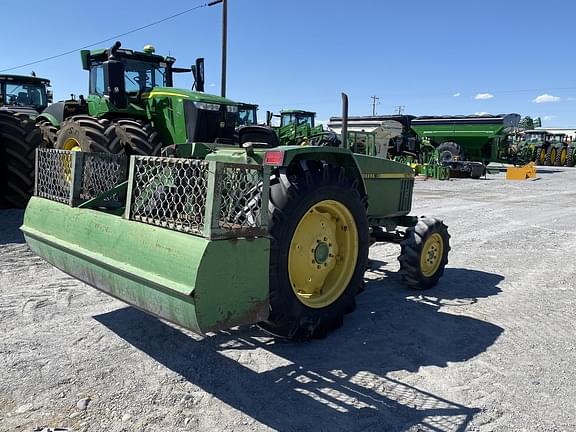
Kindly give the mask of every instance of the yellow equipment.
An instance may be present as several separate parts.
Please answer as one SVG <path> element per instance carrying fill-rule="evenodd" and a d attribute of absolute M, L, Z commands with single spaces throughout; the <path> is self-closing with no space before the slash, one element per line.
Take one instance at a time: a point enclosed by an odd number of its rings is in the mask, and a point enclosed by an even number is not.
<path fill-rule="evenodd" d="M 535 163 L 531 162 L 523 166 L 519 166 L 508 167 L 506 173 L 506 180 L 522 180 L 531 179 L 536 177 L 536 168 Z"/>

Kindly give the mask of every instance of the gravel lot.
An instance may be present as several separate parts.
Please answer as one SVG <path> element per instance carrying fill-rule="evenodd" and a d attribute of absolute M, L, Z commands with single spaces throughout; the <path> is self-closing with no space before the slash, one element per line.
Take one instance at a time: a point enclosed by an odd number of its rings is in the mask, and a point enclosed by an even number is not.
<path fill-rule="evenodd" d="M 397 245 L 377 245 L 371 249 L 371 258 L 384 266 L 367 272 L 367 289 L 358 298 L 358 309 L 346 318 L 343 327 L 324 339 L 302 344 L 275 341 L 255 327 L 239 328 L 201 338 L 146 315 L 100 293 L 51 267 L 29 251 L 18 230 L 22 211 L 0 211 L 0 431 L 22 431 L 61 427 L 76 431 L 265 431 L 270 430 L 293 431 L 572 431 L 576 429 L 576 388 L 573 369 L 576 362 L 575 278 L 576 223 L 576 168 L 540 173 L 540 181 L 506 182 L 501 173 L 484 180 L 421 181 L 416 184 L 414 212 L 443 218 L 453 236 L 450 263 L 440 284 L 423 295 L 403 287 L 398 279 Z"/>

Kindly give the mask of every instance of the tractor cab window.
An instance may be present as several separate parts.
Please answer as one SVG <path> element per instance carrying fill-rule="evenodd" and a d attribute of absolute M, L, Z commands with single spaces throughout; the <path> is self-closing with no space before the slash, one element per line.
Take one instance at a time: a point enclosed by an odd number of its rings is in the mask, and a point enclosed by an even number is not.
<path fill-rule="evenodd" d="M 529 142 L 533 142 L 542 140 L 543 136 L 542 134 L 536 133 L 529 133 L 524 136 L 524 141 Z"/>
<path fill-rule="evenodd" d="M 564 140 L 564 135 L 550 135 L 549 138 L 550 141 L 553 142 L 563 142 Z"/>
<path fill-rule="evenodd" d="M 313 122 L 313 117 L 309 115 L 301 115 L 297 116 L 297 124 L 300 125 L 307 125 L 311 127 L 314 127 Z"/>
<path fill-rule="evenodd" d="M 239 117 L 238 124 L 240 126 L 250 125 L 254 125 L 257 123 L 256 118 L 256 114 L 254 109 L 250 107 L 246 108 L 240 108 L 238 112 Z"/>
<path fill-rule="evenodd" d="M 124 60 L 125 70 L 125 84 L 127 93 L 137 93 L 141 91 L 149 90 L 155 87 L 162 86 L 166 86 L 166 67 L 153 63 L 131 60 Z"/>
<path fill-rule="evenodd" d="M 281 115 L 281 126 L 285 126 L 291 124 L 296 123 L 296 118 L 295 114 L 291 113 L 285 113 Z"/>
<path fill-rule="evenodd" d="M 47 105 L 46 91 L 44 86 L 42 85 L 30 83 L 6 83 L 5 88 L 4 104 L 18 106 L 28 106 L 41 107 Z"/>
<path fill-rule="evenodd" d="M 105 92 L 104 77 L 104 73 L 102 64 L 93 64 L 90 69 L 90 94 L 94 94 L 96 95 L 103 96 Z"/>

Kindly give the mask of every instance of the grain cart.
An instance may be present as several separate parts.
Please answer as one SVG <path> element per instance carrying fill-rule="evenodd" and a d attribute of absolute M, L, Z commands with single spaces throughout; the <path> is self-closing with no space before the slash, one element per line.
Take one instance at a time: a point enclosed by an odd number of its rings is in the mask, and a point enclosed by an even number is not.
<path fill-rule="evenodd" d="M 179 142 L 209 140 L 221 128 L 231 131 L 235 126 L 237 105 L 225 104 L 217 97 L 202 93 L 204 89 L 204 59 L 197 59 L 195 65 L 190 69 L 174 67 L 175 58 L 156 55 L 153 46 L 147 45 L 142 52 L 121 48 L 120 42 L 116 42 L 110 49 L 86 50 L 81 51 L 82 67 L 89 72 L 89 96 L 56 103 L 49 106 L 38 119 L 49 147 L 66 150 L 81 150 L 87 152 L 99 152 L 153 155 L 159 154 L 161 147 Z M 194 72 L 196 91 L 172 88 L 174 73 Z M 210 118 L 216 125 L 215 130 L 186 128 L 186 124 L 197 125 L 196 121 L 185 122 L 190 117 L 198 117 L 199 121 Z"/>
<path fill-rule="evenodd" d="M 42 142 L 40 131 L 35 127 L 34 120 L 38 115 L 51 101 L 50 81 L 36 76 L 0 75 L 0 208 L 10 207 L 23 208 L 32 194 L 34 182 L 34 151 Z"/>
<path fill-rule="evenodd" d="M 483 171 L 482 167 L 470 161 L 478 161 L 486 164 L 491 161 L 497 161 L 508 160 L 510 155 L 510 144 L 509 135 L 517 129 L 520 118 L 519 114 L 503 114 L 499 115 L 463 116 L 442 116 L 438 117 L 426 116 L 418 117 L 412 120 L 411 127 L 418 135 L 421 140 L 427 138 L 430 142 L 439 152 L 441 162 L 450 166 L 452 175 L 460 171 L 464 172 L 469 171 L 470 177 L 480 177 L 479 170 Z"/>
<path fill-rule="evenodd" d="M 39 149 L 36 191 L 26 210 L 22 230 L 32 250 L 60 269 L 94 287 L 154 315 L 200 333 L 256 323 L 273 334 L 294 339 L 320 337 L 341 324 L 345 314 L 354 310 L 355 298 L 362 286 L 370 245 L 377 241 L 401 244 L 400 271 L 405 282 L 412 288 L 425 289 L 436 285 L 448 260 L 449 236 L 445 224 L 435 218 L 410 216 L 414 175 L 410 167 L 388 160 L 354 153 L 344 147 L 316 146 L 280 146 L 276 135 L 270 128 L 251 126 L 246 136 L 240 129 L 237 143 L 191 141 L 170 147 L 172 157 L 131 156 L 127 165 L 127 155 L 76 152 L 67 150 Z M 187 118 L 189 128 L 218 130 L 220 118 L 208 115 L 199 122 L 196 116 Z M 184 101 L 193 101 L 193 96 L 183 96 Z"/>

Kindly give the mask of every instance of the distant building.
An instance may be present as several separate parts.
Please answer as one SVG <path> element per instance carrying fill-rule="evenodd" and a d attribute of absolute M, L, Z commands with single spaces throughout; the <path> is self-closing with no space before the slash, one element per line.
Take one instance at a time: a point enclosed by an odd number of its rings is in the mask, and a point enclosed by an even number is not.
<path fill-rule="evenodd" d="M 572 128 L 567 128 L 545 127 L 539 127 L 541 128 L 536 128 L 536 130 L 544 130 L 552 134 L 566 134 L 569 140 L 572 141 L 576 141 L 576 127 Z"/>

